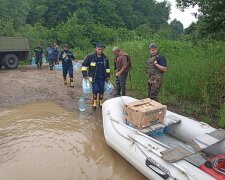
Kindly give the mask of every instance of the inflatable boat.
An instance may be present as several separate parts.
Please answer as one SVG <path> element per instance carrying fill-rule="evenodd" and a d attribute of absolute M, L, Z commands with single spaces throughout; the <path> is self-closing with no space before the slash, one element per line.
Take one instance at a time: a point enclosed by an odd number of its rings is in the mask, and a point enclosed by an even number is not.
<path fill-rule="evenodd" d="M 130 97 L 118 97 L 106 101 L 103 105 L 102 114 L 103 112 L 103 118 L 104 134 L 107 144 L 117 152 L 130 163 L 145 176 L 149 179 L 156 179 L 154 180 L 165 179 L 192 180 L 198 180 L 225 179 L 225 131 L 221 129 L 216 129 L 202 122 L 198 122 L 190 118 L 185 117 L 169 111 L 167 111 L 164 121 L 158 124 L 153 125 L 141 130 L 134 127 L 126 122 L 123 118 L 123 110 L 124 104 L 133 102 L 138 100 Z"/>

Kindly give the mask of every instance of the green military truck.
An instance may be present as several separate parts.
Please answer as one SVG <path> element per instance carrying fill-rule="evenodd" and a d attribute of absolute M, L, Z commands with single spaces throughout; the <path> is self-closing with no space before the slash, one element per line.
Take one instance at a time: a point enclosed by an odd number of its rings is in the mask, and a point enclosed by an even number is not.
<path fill-rule="evenodd" d="M 20 60 L 28 60 L 29 56 L 29 42 L 27 38 L 13 37 L 0 37 L 0 69 L 3 65 L 6 69 L 15 69 L 18 67 L 19 61 Z"/>

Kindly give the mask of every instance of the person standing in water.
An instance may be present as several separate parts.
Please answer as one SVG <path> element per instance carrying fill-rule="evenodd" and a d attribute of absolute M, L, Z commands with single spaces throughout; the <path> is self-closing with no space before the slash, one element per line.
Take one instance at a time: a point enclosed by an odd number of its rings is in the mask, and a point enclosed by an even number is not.
<path fill-rule="evenodd" d="M 110 70 L 108 57 L 103 53 L 104 49 L 104 45 L 101 43 L 96 43 L 95 53 L 86 57 L 82 65 L 82 70 L 83 78 L 89 79 L 90 82 L 92 82 L 93 92 L 93 104 L 92 106 L 94 110 L 97 108 L 97 97 L 99 100 L 98 104 L 101 109 L 103 103 L 104 89 L 105 81 L 109 80 L 110 78 Z"/>

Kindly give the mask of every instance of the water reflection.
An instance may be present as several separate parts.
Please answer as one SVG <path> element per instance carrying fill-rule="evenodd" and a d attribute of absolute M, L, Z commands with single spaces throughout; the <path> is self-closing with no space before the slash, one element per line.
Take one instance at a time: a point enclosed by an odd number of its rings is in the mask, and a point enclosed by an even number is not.
<path fill-rule="evenodd" d="M 120 156 L 106 145 L 103 134 L 102 123 L 100 113 L 92 115 L 84 114 L 77 114 L 69 112 L 56 104 L 51 102 L 42 102 L 18 107 L 18 108 L 0 111 L 0 175 L 1 179 L 14 180 L 27 180 L 33 179 L 42 180 L 55 180 L 88 179 L 146 179 Z"/>

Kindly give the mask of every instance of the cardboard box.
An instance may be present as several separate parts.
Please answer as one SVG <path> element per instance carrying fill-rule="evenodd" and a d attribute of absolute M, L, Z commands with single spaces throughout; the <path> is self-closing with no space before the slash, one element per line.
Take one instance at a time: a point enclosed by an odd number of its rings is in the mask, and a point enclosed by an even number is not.
<path fill-rule="evenodd" d="M 157 102 L 148 98 L 148 99 L 139 100 L 131 103 L 125 104 L 124 109 L 124 119 L 128 121 L 130 123 L 138 128 L 142 129 L 154 124 L 156 124 L 163 121 L 166 114 L 167 106 Z"/>

